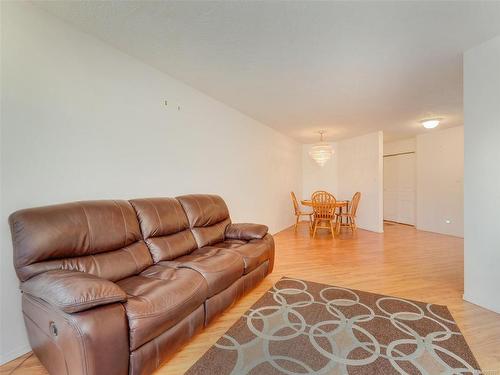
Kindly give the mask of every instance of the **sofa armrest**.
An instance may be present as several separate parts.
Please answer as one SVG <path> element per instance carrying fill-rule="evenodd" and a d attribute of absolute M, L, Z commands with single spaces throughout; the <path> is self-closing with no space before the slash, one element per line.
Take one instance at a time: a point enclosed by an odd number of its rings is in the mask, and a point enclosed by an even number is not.
<path fill-rule="evenodd" d="M 67 313 L 74 313 L 90 309 L 97 306 L 107 304 L 124 301 L 127 299 L 126 293 L 117 285 L 109 280 L 103 279 L 97 276 L 77 271 L 63 270 L 54 270 L 43 273 L 32 278 L 21 284 L 21 290 L 25 293 L 43 300 L 61 310 Z"/>
<path fill-rule="evenodd" d="M 239 224 L 229 224 L 226 228 L 225 234 L 225 238 L 230 239 L 244 240 L 248 241 L 256 239 L 262 239 L 266 235 L 268 231 L 268 227 L 264 225 L 258 224 L 244 223 Z"/>

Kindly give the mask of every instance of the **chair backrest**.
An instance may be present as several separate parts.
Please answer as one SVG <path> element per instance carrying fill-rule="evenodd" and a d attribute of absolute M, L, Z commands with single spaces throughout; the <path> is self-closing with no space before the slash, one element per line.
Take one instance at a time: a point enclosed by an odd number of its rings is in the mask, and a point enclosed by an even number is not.
<path fill-rule="evenodd" d="M 356 192 L 353 197 L 351 203 L 350 213 L 352 216 L 356 216 L 357 211 L 359 203 L 361 197 L 361 193 L 360 192 Z"/>
<path fill-rule="evenodd" d="M 315 219 L 326 219 L 330 220 L 334 218 L 336 206 L 336 201 L 335 197 L 331 194 L 327 192 L 323 191 L 318 191 L 312 194 L 312 206 Z"/>
<path fill-rule="evenodd" d="M 293 203 L 295 215 L 298 215 L 300 211 L 299 209 L 299 205 L 296 197 L 293 191 L 291 193 L 290 191 L 291 198 Z"/>

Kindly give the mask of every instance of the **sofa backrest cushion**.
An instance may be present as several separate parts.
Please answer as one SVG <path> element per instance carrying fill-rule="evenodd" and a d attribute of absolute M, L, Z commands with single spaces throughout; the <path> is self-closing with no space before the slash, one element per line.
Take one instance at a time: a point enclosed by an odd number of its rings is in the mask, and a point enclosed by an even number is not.
<path fill-rule="evenodd" d="M 14 263 L 19 279 L 24 281 L 35 275 L 49 270 L 58 269 L 76 270 L 89 273 L 113 281 L 136 274 L 153 263 L 147 247 L 144 243 L 134 209 L 127 201 L 109 200 L 101 201 L 83 201 L 21 210 L 14 213 L 9 217 L 14 248 Z"/>
<path fill-rule="evenodd" d="M 183 207 L 189 221 L 190 226 L 198 247 L 202 247 L 223 241 L 225 230 L 230 221 L 229 211 L 224 201 L 220 196 L 214 195 L 207 195 L 198 194 L 194 195 L 184 195 L 177 198 Z"/>
<path fill-rule="evenodd" d="M 197 248 L 197 244 L 191 232 L 187 217 L 179 201 L 173 198 L 148 198 L 146 199 L 136 199 L 130 201 L 136 212 L 144 239 L 150 251 L 155 263 L 162 261 L 171 260 L 183 255 L 185 255 Z"/>

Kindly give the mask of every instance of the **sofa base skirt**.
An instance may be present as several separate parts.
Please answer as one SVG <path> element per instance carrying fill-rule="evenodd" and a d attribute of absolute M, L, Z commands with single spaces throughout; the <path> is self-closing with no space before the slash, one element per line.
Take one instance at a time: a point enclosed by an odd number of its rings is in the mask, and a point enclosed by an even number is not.
<path fill-rule="evenodd" d="M 208 325 L 212 320 L 229 307 L 245 294 L 255 287 L 259 282 L 263 280 L 268 273 L 269 261 L 266 261 L 249 273 L 243 276 L 226 289 L 205 301 L 205 325 Z"/>
<path fill-rule="evenodd" d="M 199 331 L 201 330 L 204 325 L 205 314 L 203 305 L 200 305 L 197 309 L 174 326 L 154 339 L 141 346 L 130 354 L 130 375 L 144 375 L 153 373 L 168 357 L 177 351 L 185 343 Z"/>

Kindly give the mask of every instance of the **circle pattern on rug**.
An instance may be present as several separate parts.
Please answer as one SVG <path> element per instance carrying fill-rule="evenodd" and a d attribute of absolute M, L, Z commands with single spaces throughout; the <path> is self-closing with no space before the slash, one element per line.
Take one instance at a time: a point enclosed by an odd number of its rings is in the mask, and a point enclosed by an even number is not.
<path fill-rule="evenodd" d="M 366 374 L 480 374 L 480 369 L 466 342 L 449 312 L 445 306 L 436 305 L 289 278 L 282 278 L 251 308 L 238 321 L 186 374 L 194 374 Z"/>

